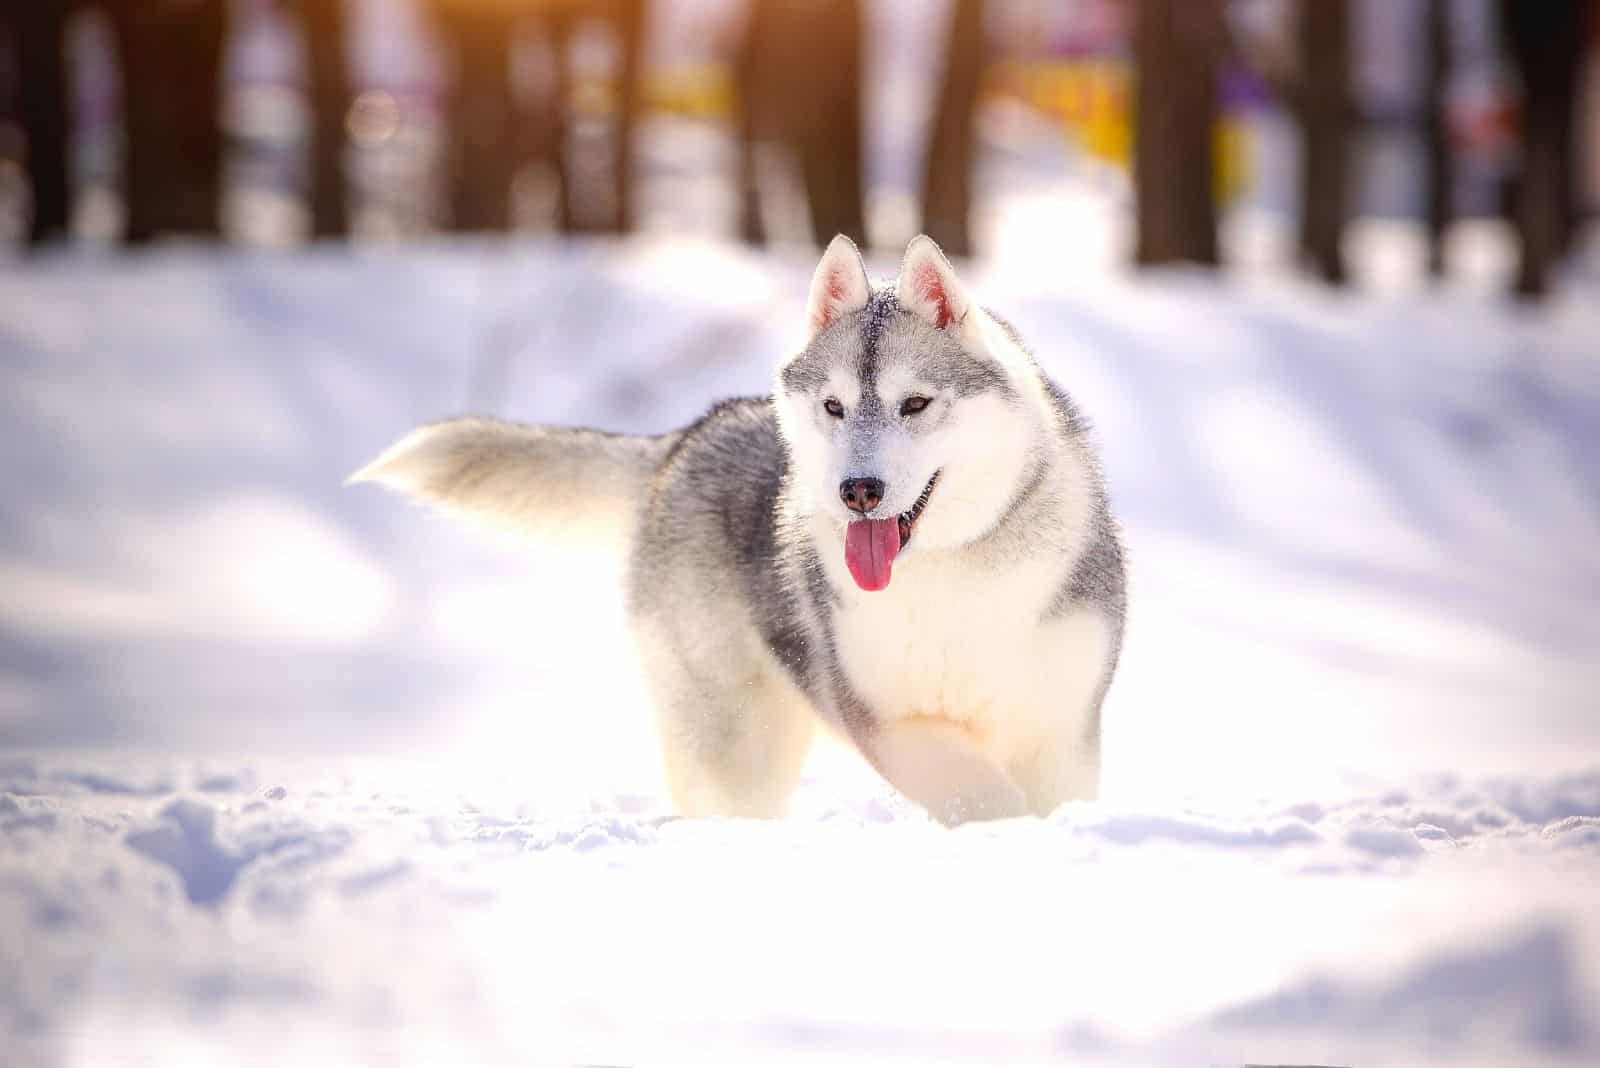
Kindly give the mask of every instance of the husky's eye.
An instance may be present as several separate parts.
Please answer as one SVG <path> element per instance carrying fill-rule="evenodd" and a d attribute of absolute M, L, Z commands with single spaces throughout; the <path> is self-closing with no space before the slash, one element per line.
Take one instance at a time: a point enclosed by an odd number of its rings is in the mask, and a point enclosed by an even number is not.
<path fill-rule="evenodd" d="M 914 395 L 905 399 L 900 407 L 900 415 L 905 416 L 910 416 L 921 412 L 928 407 L 931 399 L 918 395 Z"/>
<path fill-rule="evenodd" d="M 842 404 L 836 398 L 829 398 L 824 401 L 823 406 L 826 412 L 831 416 L 835 418 L 843 418 L 844 412 Z"/>

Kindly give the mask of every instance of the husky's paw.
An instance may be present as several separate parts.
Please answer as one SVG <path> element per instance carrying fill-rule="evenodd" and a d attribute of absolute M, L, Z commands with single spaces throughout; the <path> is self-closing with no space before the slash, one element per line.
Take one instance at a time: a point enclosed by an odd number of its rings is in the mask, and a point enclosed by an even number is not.
<path fill-rule="evenodd" d="M 987 757 L 976 739 L 963 725 L 937 717 L 913 717 L 886 724 L 869 742 L 868 758 L 895 789 L 924 807 L 934 819 L 948 826 L 976 820 L 1005 819 L 1029 813 L 1025 794 L 1006 772 Z"/>
<path fill-rule="evenodd" d="M 952 827 L 969 822 L 1016 818 L 1029 814 L 1029 809 L 1021 789 L 1008 782 L 987 784 L 985 789 L 966 792 L 937 801 L 927 806 L 931 816 L 946 826 Z"/>

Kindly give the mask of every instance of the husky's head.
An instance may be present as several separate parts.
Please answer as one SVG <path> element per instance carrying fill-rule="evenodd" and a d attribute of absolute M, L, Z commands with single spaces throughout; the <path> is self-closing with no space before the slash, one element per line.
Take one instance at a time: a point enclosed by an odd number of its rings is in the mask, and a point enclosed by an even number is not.
<path fill-rule="evenodd" d="M 1042 434 L 1037 377 L 1026 373 L 1027 358 L 983 310 L 970 301 L 946 258 L 930 238 L 920 236 L 909 245 L 895 286 L 873 290 L 856 246 L 842 235 L 829 244 L 811 283 L 806 346 L 779 364 L 773 393 L 780 429 L 790 454 L 794 503 L 813 518 L 818 535 L 836 536 L 851 575 L 864 590 L 887 587 L 894 558 L 907 548 L 934 549 L 960 546 L 981 538 L 995 527 L 1037 463 L 1032 454 Z"/>

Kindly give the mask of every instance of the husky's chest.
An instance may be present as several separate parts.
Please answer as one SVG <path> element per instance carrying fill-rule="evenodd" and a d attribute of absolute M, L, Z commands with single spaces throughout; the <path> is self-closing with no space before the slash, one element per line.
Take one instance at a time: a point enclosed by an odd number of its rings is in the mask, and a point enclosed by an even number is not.
<path fill-rule="evenodd" d="M 1054 719 L 1079 710 L 1060 708 L 1069 693 L 1082 692 L 1083 683 L 1104 671 L 1103 627 L 1095 616 L 1053 617 L 1048 609 L 1063 576 L 1060 561 L 1040 560 L 998 570 L 964 568 L 937 558 L 907 559 L 887 589 L 874 593 L 849 591 L 835 616 L 837 656 L 851 687 L 880 721 L 927 715 L 961 722 L 1003 749 L 1050 730 Z"/>

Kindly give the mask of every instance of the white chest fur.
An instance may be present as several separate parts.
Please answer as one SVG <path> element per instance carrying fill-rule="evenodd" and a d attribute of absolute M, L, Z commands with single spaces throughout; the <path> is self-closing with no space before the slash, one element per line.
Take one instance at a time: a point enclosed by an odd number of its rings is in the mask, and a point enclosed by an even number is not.
<path fill-rule="evenodd" d="M 999 567 L 976 567 L 958 551 L 909 555 L 897 564 L 889 588 L 872 594 L 852 588 L 845 592 L 835 620 L 837 653 L 852 688 L 881 722 L 907 717 L 936 717 L 962 723 L 994 757 L 1004 760 L 1019 748 L 1086 726 L 1109 653 L 1109 631 L 1103 616 L 1092 608 L 1049 619 L 1046 611 L 1066 569 L 1059 557 L 1026 560 Z"/>

